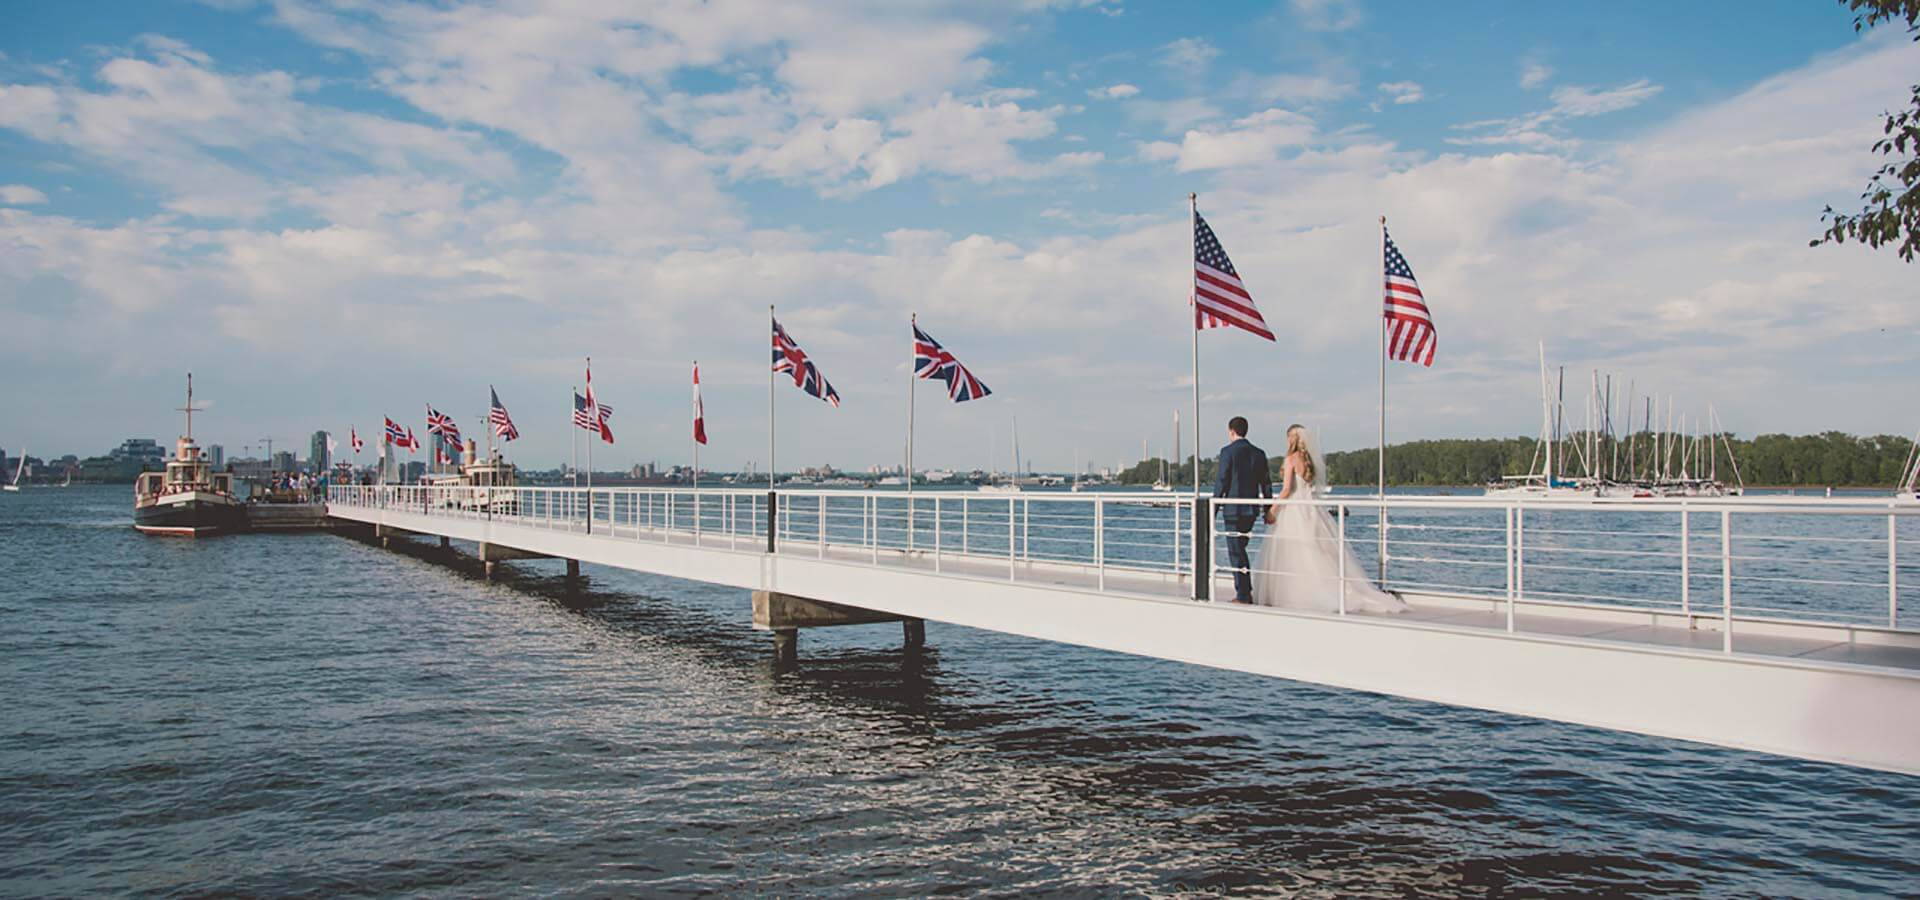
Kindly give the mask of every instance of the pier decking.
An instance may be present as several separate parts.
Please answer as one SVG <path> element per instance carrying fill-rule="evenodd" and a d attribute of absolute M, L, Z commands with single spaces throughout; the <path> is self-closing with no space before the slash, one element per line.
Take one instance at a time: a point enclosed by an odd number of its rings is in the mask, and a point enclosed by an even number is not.
<path fill-rule="evenodd" d="M 1731 501 L 1618 505 L 1409 498 L 1320 500 L 1347 530 L 1361 550 L 1386 549 L 1409 613 L 1311 613 L 1197 601 L 1194 596 L 1225 596 L 1229 573 L 1214 563 L 1205 500 L 1134 494 L 993 495 L 897 492 L 495 488 L 483 497 L 461 488 L 341 487 L 332 490 L 327 513 L 337 519 L 511 550 L 816 600 L 909 620 L 929 620 L 1276 677 L 1818 760 L 1920 775 L 1920 632 L 1899 627 L 1901 601 L 1920 577 L 1903 578 L 1898 549 L 1920 543 L 1920 506 L 1892 504 L 1771 504 Z M 1802 523 L 1778 535 L 1738 530 L 1739 520 Z M 1885 575 L 1873 588 L 1858 573 L 1869 564 Z M 1823 551 L 1760 551 L 1767 546 L 1809 546 Z"/>

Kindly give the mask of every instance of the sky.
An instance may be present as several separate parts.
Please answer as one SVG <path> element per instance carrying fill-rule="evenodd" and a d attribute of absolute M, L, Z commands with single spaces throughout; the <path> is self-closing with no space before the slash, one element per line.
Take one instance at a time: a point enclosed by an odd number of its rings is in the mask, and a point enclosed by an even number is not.
<path fill-rule="evenodd" d="M 1432 369 L 1394 361 L 1387 370 L 1388 440 L 1535 434 L 1540 422 L 1539 346 L 1567 375 L 1573 417 L 1593 371 L 1612 376 L 1620 405 L 1654 392 L 1737 433 L 1909 433 L 1919 422 L 1920 272 L 1887 250 L 1809 246 L 1824 207 L 1857 208 L 1883 110 L 1905 99 L 1920 49 L 1896 29 L 1858 34 L 1838 3 L 1396 4 L 1319 0 L 1191 5 L 1130 0 L 596 0 L 409 3 L 359 0 L 14 4 L 0 53 L 0 448 L 101 454 L 127 436 L 174 437 L 185 372 L 194 371 L 201 442 L 302 447 L 315 428 L 375 437 L 387 415 L 420 430 L 430 403 L 476 434 L 492 386 L 523 433 L 509 455 L 538 468 L 568 459 L 570 398 L 589 357 L 618 442 L 594 451 L 598 468 L 689 458 L 689 366 L 701 362 L 712 468 L 767 464 L 769 304 L 843 397 L 839 409 L 777 385 L 778 466 L 896 464 L 902 456 L 910 390 L 910 314 L 995 392 L 957 405 L 936 385 L 918 384 L 915 460 L 922 467 L 1004 467 L 1015 420 L 1024 456 L 1043 469 L 1112 465 L 1170 451 L 1175 410 L 1192 426 L 1189 192 L 1218 236 L 1278 340 L 1218 328 L 1199 335 L 1202 437 L 1210 453 L 1235 413 L 1271 445 L 1288 422 L 1313 424 L 1327 450 L 1373 446 L 1379 418 L 1380 217 L 1384 216 L 1433 309 L 1440 346 Z"/>

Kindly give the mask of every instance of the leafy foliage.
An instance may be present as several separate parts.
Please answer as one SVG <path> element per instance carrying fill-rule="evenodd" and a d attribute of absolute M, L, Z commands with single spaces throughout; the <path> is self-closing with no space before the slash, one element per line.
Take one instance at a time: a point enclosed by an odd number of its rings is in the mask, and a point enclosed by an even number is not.
<path fill-rule="evenodd" d="M 1732 438 L 1728 441 L 1747 485 L 1811 486 L 1892 486 L 1898 481 L 1912 444 L 1907 438 L 1885 435 L 1858 437 L 1840 432 L 1815 435 L 1766 434 L 1747 440 Z M 1522 474 L 1536 465 L 1534 438 L 1418 441 L 1388 447 L 1388 483 L 1396 485 L 1480 485 L 1506 474 Z M 1326 454 L 1332 484 L 1365 485 L 1376 481 L 1376 452 L 1370 449 Z M 1734 480 L 1722 448 L 1718 471 L 1723 480 Z M 1639 438 L 1642 454 L 1652 441 L 1644 432 Z"/>
<path fill-rule="evenodd" d="M 1882 137 L 1873 144 L 1873 151 L 1890 159 L 1874 173 L 1861 197 L 1865 204 L 1860 214 L 1839 214 L 1830 206 L 1826 207 L 1821 220 L 1829 225 L 1823 235 L 1809 243 L 1813 246 L 1857 240 L 1875 248 L 1893 244 L 1904 261 L 1911 263 L 1920 251 L 1920 83 L 1912 86 L 1909 107 L 1900 112 L 1887 112 Z M 1915 41 L 1920 42 L 1920 0 L 1839 0 L 1856 14 L 1854 25 L 1857 32 L 1887 21 L 1904 20 Z"/>

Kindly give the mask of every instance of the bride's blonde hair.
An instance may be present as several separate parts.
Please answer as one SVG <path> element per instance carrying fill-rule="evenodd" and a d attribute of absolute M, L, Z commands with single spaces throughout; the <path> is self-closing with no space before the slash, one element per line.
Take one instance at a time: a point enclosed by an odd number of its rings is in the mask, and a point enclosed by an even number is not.
<path fill-rule="evenodd" d="M 1301 457 L 1303 471 L 1307 481 L 1317 483 L 1317 475 L 1312 454 L 1306 444 L 1304 426 L 1298 424 L 1289 425 L 1286 433 L 1287 437 L 1287 452 L 1289 456 L 1298 453 Z"/>

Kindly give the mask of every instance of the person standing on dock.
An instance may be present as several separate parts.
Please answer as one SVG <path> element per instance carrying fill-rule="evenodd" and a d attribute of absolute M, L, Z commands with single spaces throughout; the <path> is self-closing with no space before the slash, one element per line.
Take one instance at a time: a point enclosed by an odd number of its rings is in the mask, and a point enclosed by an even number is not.
<path fill-rule="evenodd" d="M 1221 449 L 1218 460 L 1216 485 L 1213 496 L 1217 498 L 1246 499 L 1272 499 L 1273 491 L 1267 456 L 1260 448 L 1247 441 L 1248 421 L 1243 417 L 1235 415 L 1228 423 L 1229 443 Z M 1248 548 L 1252 530 L 1259 511 L 1255 505 L 1224 504 L 1221 511 L 1229 564 L 1233 572 L 1235 591 L 1232 603 L 1252 604 L 1252 584 Z"/>

